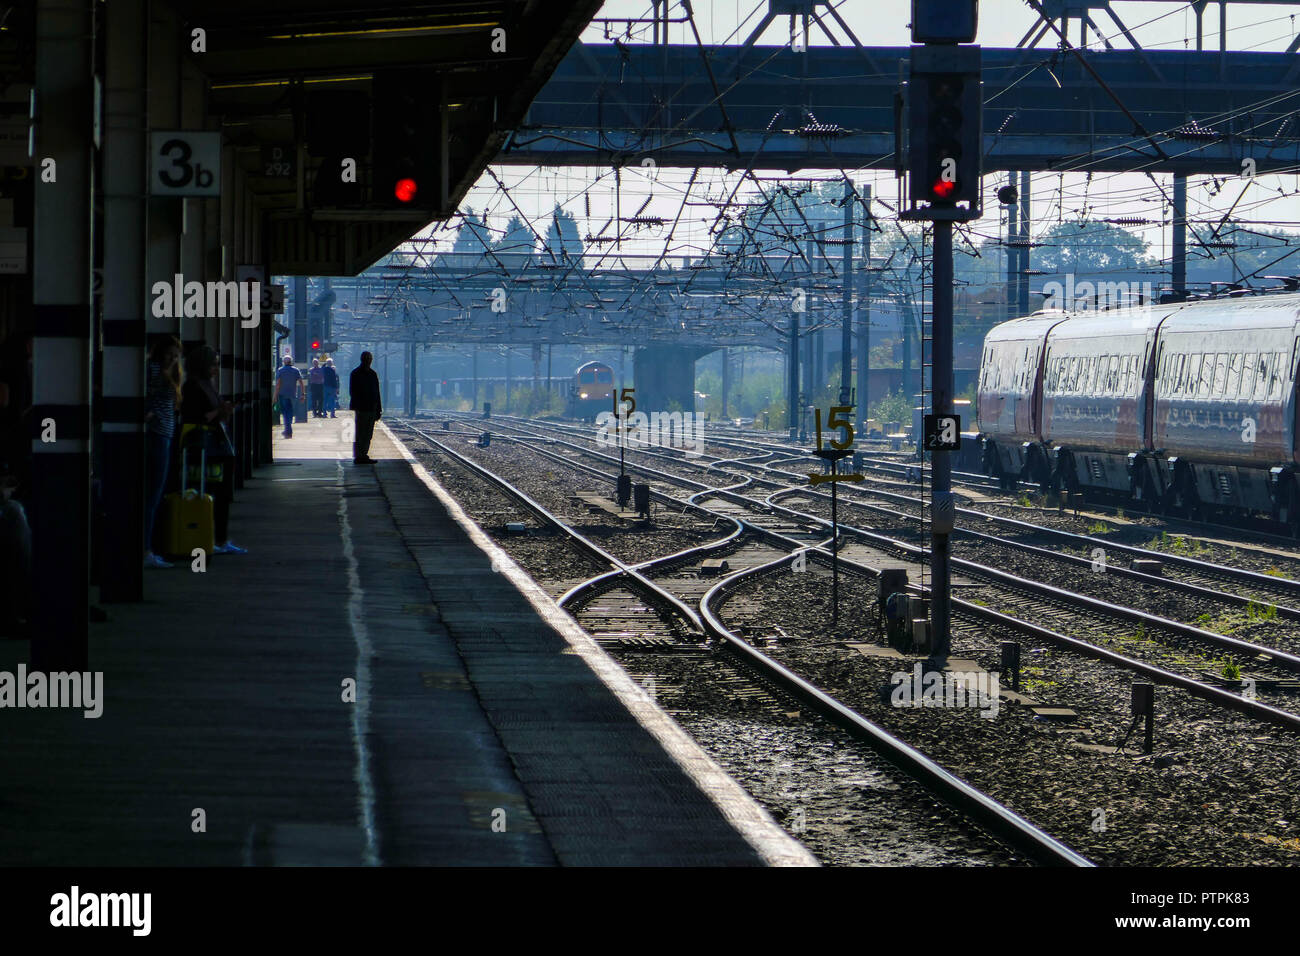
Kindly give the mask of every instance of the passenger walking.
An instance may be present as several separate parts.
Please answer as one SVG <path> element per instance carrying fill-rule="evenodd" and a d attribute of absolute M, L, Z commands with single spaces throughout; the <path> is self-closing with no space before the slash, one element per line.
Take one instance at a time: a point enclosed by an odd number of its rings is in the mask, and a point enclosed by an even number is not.
<path fill-rule="evenodd" d="M 311 412 L 314 417 L 322 417 L 324 413 L 323 408 L 324 375 L 319 359 L 313 358 L 312 366 L 308 373 L 308 380 L 310 391 L 310 400 Z"/>
<path fill-rule="evenodd" d="M 186 379 L 182 391 L 182 422 L 187 425 L 201 426 L 192 430 L 186 438 L 187 457 L 190 462 L 197 462 L 201 468 L 206 457 L 207 474 L 203 481 L 213 498 L 215 554 L 246 554 L 247 550 L 234 544 L 228 537 L 229 514 L 233 491 L 233 471 L 236 465 L 234 449 L 224 424 L 233 416 L 234 403 L 222 399 L 215 383 L 220 369 L 219 355 L 210 346 L 197 346 L 186 358 Z M 190 476 L 183 475 L 182 479 L 184 488 Z M 190 452 L 189 440 L 194 442 L 194 450 Z M 205 455 L 198 455 L 200 447 Z"/>
<path fill-rule="evenodd" d="M 323 366 L 325 410 L 329 418 L 336 418 L 336 413 L 340 383 L 340 379 L 332 358 L 327 358 Z"/>
<path fill-rule="evenodd" d="M 166 484 L 177 415 L 182 400 L 181 343 L 175 336 L 159 340 L 149 352 L 146 366 L 147 388 L 146 432 L 147 450 L 147 481 L 145 525 L 146 535 L 145 566 L 159 568 L 173 566 L 153 551 L 153 535 Z"/>
<path fill-rule="evenodd" d="M 283 422 L 283 438 L 293 438 L 294 398 L 304 393 L 305 389 L 301 372 L 294 366 L 292 355 L 286 354 L 283 358 L 283 363 L 276 373 L 276 383 L 272 398 L 273 402 L 278 400 Z"/>
<path fill-rule="evenodd" d="M 360 356 L 360 365 L 350 373 L 350 407 L 355 413 L 356 423 L 354 447 L 354 464 L 371 464 L 375 461 L 369 457 L 368 453 L 376 420 L 381 418 L 382 411 L 380 386 L 377 374 L 371 367 L 373 359 L 372 353 L 365 351 Z"/>

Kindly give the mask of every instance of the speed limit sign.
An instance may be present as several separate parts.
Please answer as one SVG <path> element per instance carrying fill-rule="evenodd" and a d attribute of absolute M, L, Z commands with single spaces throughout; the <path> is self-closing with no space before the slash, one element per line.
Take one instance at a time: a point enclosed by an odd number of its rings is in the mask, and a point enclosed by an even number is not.
<path fill-rule="evenodd" d="M 149 194 L 156 196 L 220 196 L 221 133 L 212 131 L 152 131 L 151 136 L 152 163 Z"/>

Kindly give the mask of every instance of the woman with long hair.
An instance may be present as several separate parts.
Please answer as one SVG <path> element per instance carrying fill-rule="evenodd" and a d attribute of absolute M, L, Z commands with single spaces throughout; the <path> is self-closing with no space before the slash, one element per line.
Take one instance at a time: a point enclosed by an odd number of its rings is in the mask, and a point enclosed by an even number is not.
<path fill-rule="evenodd" d="M 168 567 L 173 566 L 153 551 L 153 534 L 166 483 L 177 414 L 182 394 L 181 343 L 177 338 L 169 336 L 157 341 L 149 352 L 146 365 L 147 388 L 146 395 L 147 489 L 146 506 L 146 550 L 144 559 L 146 567 Z"/>
<path fill-rule="evenodd" d="M 216 379 L 220 369 L 220 356 L 210 346 L 200 345 L 191 350 L 186 359 L 186 381 L 183 388 L 181 409 L 183 423 L 202 426 L 212 431 L 214 440 L 209 442 L 207 455 L 209 471 L 220 465 L 220 477 L 210 486 L 214 507 L 214 554 L 243 554 L 248 552 L 228 539 L 229 510 L 233 492 L 232 473 L 235 466 L 234 454 L 223 425 L 233 416 L 234 404 L 221 398 L 216 385 Z M 197 443 L 206 437 L 197 428 L 193 433 Z M 213 446 L 224 446 L 223 450 L 214 455 Z"/>

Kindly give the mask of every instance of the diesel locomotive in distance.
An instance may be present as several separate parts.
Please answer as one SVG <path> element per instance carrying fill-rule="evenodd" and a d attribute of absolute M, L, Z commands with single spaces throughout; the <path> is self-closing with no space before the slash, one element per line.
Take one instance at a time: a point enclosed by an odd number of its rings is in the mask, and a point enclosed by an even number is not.
<path fill-rule="evenodd" d="M 589 362 L 580 366 L 575 372 L 571 381 L 567 413 L 569 417 L 585 420 L 591 420 L 602 411 L 611 411 L 613 407 L 614 386 L 613 369 L 608 365 L 598 362 Z"/>
<path fill-rule="evenodd" d="M 1009 486 L 1016 480 L 1037 482 L 1044 489 L 1129 499 L 1150 510 L 1202 518 L 1217 513 L 1261 513 L 1300 533 L 1300 449 L 1297 445 L 1297 362 L 1300 358 L 1300 295 L 1281 293 L 1138 306 L 1099 312 L 1045 311 L 997 325 L 984 341 L 977 395 L 977 421 L 982 443 L 983 470 Z"/>

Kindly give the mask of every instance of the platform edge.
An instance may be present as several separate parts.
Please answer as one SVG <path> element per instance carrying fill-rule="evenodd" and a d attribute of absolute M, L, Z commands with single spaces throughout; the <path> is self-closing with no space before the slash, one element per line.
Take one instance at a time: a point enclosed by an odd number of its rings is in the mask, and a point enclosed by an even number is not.
<path fill-rule="evenodd" d="M 380 419 L 379 426 L 400 451 L 413 472 L 438 499 L 475 544 L 527 599 L 538 614 L 564 638 L 573 650 L 648 733 L 652 735 L 768 866 L 820 866 L 810 851 L 789 834 L 646 693 L 556 602 L 463 511 L 459 504 L 422 465 L 402 440 Z"/>

